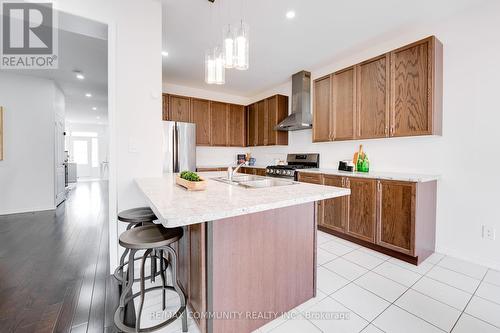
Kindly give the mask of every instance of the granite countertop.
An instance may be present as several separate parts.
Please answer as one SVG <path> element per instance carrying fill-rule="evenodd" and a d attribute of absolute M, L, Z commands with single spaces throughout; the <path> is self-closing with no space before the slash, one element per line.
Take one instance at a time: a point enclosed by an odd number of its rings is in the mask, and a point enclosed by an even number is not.
<path fill-rule="evenodd" d="M 226 176 L 226 172 L 203 172 L 198 173 L 208 181 L 207 189 L 203 191 L 188 191 L 175 184 L 175 174 L 166 174 L 162 177 L 136 179 L 136 183 L 145 196 L 150 206 L 165 227 L 173 227 L 182 226 L 215 220 L 273 209 L 285 207 L 332 198 L 349 195 L 350 189 L 303 183 L 293 185 L 262 188 L 246 188 L 239 186 L 231 185 L 213 180 L 212 178 Z"/>
<path fill-rule="evenodd" d="M 307 169 L 299 170 L 299 172 L 308 173 L 316 173 L 333 175 L 354 177 L 367 178 L 381 179 L 386 180 L 392 180 L 412 182 L 426 182 L 438 180 L 441 177 L 438 175 L 434 175 L 416 174 L 408 173 L 386 172 L 371 172 L 367 173 L 357 172 L 352 172 L 342 171 L 335 169 L 319 168 L 317 169 Z"/>

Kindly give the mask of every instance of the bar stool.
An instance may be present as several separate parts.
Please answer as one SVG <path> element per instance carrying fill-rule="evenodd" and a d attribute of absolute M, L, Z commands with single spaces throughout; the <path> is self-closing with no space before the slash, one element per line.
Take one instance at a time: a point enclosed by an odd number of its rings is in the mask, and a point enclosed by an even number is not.
<path fill-rule="evenodd" d="M 128 223 L 126 231 L 139 226 L 149 225 L 153 224 L 157 218 L 153 212 L 150 207 L 138 207 L 119 212 L 117 217 L 120 222 Z M 119 288 L 120 294 L 124 278 L 124 267 L 128 265 L 128 261 L 125 261 L 130 250 L 126 248 L 120 259 L 120 264 L 116 269 L 113 275 L 119 284 Z M 156 271 L 156 260 L 158 257 L 154 252 L 151 257 L 151 275 L 147 277 L 152 279 L 151 280 L 153 283 L 156 275 L 157 276 L 161 273 Z M 141 257 L 133 259 L 138 261 Z M 168 261 L 164 267 L 168 266 Z"/>
<path fill-rule="evenodd" d="M 127 277 L 124 283 L 125 287 L 119 301 L 119 306 L 115 313 L 114 318 L 115 325 L 122 331 L 127 333 L 138 332 L 152 332 L 168 325 L 181 316 L 183 332 L 187 332 L 187 320 L 186 297 L 179 285 L 177 277 L 177 255 L 175 250 L 170 245 L 181 239 L 183 232 L 183 228 L 166 228 L 160 225 L 148 225 L 134 228 L 122 233 L 119 238 L 120 245 L 130 251 L 127 272 Z M 142 329 L 140 327 L 140 323 L 144 302 L 145 294 L 151 291 L 162 289 L 163 297 L 162 301 L 163 311 L 166 307 L 165 298 L 165 293 L 167 289 L 176 291 L 180 298 L 180 307 L 173 316 L 161 323 L 154 326 Z M 163 267 L 160 267 L 160 274 L 162 281 L 162 285 L 150 287 L 145 290 L 145 281 L 146 277 L 144 275 L 145 261 L 152 251 L 156 251 L 160 253 L 160 257 L 164 257 L 165 253 L 169 255 L 172 273 L 172 282 L 173 286 L 167 286 Z M 135 327 L 131 327 L 124 324 L 124 309 L 126 304 L 140 295 L 139 311 L 136 314 L 136 323 Z M 135 253 L 140 250 L 146 250 L 141 259 L 140 278 L 140 291 L 136 293 L 131 293 L 134 280 L 134 259 Z M 160 265 L 163 266 L 163 260 L 160 260 Z"/>

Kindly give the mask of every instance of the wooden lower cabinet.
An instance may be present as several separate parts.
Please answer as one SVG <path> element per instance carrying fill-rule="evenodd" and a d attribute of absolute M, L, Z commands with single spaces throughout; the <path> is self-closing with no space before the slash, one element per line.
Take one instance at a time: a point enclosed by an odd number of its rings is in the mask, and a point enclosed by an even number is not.
<path fill-rule="evenodd" d="M 351 195 L 347 199 L 347 211 L 348 209 L 347 220 L 346 233 L 354 237 L 371 242 L 375 242 L 376 217 L 377 201 L 376 180 L 372 179 L 357 178 L 351 177 L 345 178 L 346 187 L 351 189 Z"/>
<path fill-rule="evenodd" d="M 319 217 L 318 224 L 323 227 L 341 232 L 345 232 L 347 219 L 347 197 L 340 197 L 321 201 L 319 205 Z M 337 176 L 323 175 L 323 184 L 325 185 L 339 187 L 344 187 L 345 179 L 344 177 Z"/>
<path fill-rule="evenodd" d="M 380 180 L 378 183 L 378 190 L 379 194 L 378 207 L 379 216 L 378 223 L 377 244 L 390 248 L 397 251 L 411 255 L 414 250 L 415 215 L 416 187 L 416 183 Z"/>
<path fill-rule="evenodd" d="M 351 196 L 324 200 L 318 204 L 318 226 L 320 230 L 331 233 L 337 236 L 417 265 L 434 252 L 435 244 L 437 181 L 421 182 L 412 182 L 385 180 L 307 173 L 299 172 L 298 180 L 304 182 L 322 184 L 330 186 L 350 188 Z"/>
<path fill-rule="evenodd" d="M 262 168 L 258 168 L 249 166 L 245 167 L 241 167 L 239 170 L 240 173 L 249 174 L 251 175 L 266 176 L 266 169 Z"/>

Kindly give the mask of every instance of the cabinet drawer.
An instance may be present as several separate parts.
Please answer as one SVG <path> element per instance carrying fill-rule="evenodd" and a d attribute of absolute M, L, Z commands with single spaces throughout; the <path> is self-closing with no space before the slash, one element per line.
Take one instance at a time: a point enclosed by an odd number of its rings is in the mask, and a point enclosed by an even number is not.
<path fill-rule="evenodd" d="M 298 180 L 299 182 L 303 182 L 317 184 L 322 184 L 322 175 L 320 174 L 307 173 L 299 172 L 298 175 Z"/>

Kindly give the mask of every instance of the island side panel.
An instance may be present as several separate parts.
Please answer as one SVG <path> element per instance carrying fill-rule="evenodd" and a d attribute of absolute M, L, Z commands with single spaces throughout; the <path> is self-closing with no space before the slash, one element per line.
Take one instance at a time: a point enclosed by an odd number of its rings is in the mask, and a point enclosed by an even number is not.
<path fill-rule="evenodd" d="M 243 318 L 217 319 L 208 320 L 208 332 L 227 333 L 238 332 L 242 333 L 251 332 L 274 319 L 269 313 L 286 312 L 312 298 L 315 293 L 316 257 L 315 203 L 309 203 L 230 218 L 211 222 L 207 229 L 208 237 L 207 247 L 210 267 L 208 267 L 208 310 L 218 314 L 243 313 Z M 246 316 L 247 312 L 256 312 L 259 317 L 253 319 Z"/>

